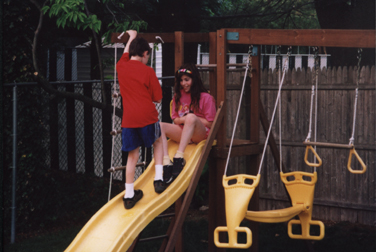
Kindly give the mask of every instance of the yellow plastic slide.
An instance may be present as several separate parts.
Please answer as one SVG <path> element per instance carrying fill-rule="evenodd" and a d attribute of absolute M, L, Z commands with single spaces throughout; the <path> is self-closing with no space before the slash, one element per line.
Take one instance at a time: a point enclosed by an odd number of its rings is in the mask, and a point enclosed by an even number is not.
<path fill-rule="evenodd" d="M 182 172 L 168 188 L 163 193 L 159 194 L 155 193 L 153 184 L 155 172 L 153 160 L 145 171 L 135 182 L 135 189 L 141 189 L 145 195 L 132 209 L 126 210 L 123 205 L 123 200 L 124 192 L 120 193 L 100 209 L 88 222 L 77 235 L 73 241 L 65 251 L 94 252 L 123 252 L 127 250 L 138 235 L 151 221 L 165 210 L 177 200 L 186 190 L 205 144 L 205 140 L 197 144 L 192 144 L 188 145 L 185 151 L 184 157 L 187 162 Z M 171 160 L 178 148 L 178 144 L 170 139 L 168 149 Z"/>

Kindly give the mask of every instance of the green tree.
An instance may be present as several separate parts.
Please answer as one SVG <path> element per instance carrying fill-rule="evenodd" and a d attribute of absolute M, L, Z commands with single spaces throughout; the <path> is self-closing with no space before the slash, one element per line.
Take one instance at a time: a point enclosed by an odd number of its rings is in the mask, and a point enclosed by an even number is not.
<path fill-rule="evenodd" d="M 101 57 L 101 36 L 106 35 L 119 30 L 136 29 L 146 28 L 146 23 L 141 20 L 133 21 L 127 15 L 123 16 L 120 23 L 116 17 L 116 11 L 112 11 L 107 4 L 111 3 L 120 8 L 125 6 L 120 2 L 109 0 L 97 1 L 91 0 L 47 0 L 42 3 L 36 0 L 30 0 L 39 11 L 39 20 L 38 25 L 35 31 L 32 46 L 32 54 L 35 79 L 42 88 L 49 93 L 55 95 L 62 97 L 71 98 L 87 103 L 94 107 L 104 110 L 110 111 L 111 105 L 107 100 L 106 92 L 104 84 L 103 65 Z M 41 33 L 44 17 L 47 12 L 50 18 L 56 17 L 56 25 L 63 28 L 68 27 L 85 30 L 90 28 L 92 35 L 92 42 L 95 45 L 99 68 L 99 73 L 102 86 L 102 95 L 103 103 L 92 99 L 77 93 L 61 91 L 56 90 L 49 82 L 40 70 L 38 58 L 38 40 Z M 103 21 L 99 19 L 97 15 L 88 8 L 90 7 L 97 11 L 101 10 L 101 16 L 106 16 L 111 12 L 112 21 L 106 24 L 106 28 L 103 28 Z M 121 110 L 117 108 L 116 114 L 121 117 Z M 104 35 L 104 30 L 106 31 Z"/>
<path fill-rule="evenodd" d="M 319 28 L 314 7 L 313 2 L 309 0 L 255 0 L 251 1 L 243 0 L 222 0 L 218 13 L 213 13 L 213 15 L 203 18 L 203 21 L 207 21 L 212 22 L 212 25 L 216 25 L 220 27 L 243 28 L 260 28 L 283 29 L 300 29 Z"/>

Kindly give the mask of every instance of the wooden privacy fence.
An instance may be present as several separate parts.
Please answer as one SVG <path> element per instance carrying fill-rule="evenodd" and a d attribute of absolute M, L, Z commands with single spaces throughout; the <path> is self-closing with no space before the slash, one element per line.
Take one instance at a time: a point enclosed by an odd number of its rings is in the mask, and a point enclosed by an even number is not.
<path fill-rule="evenodd" d="M 375 67 L 366 66 L 361 68 L 359 86 L 359 92 L 355 132 L 355 145 L 358 152 L 367 166 L 366 174 L 352 174 L 347 169 L 348 149 L 318 148 L 317 152 L 323 161 L 323 165 L 317 169 L 318 181 L 316 185 L 313 215 L 318 219 L 336 221 L 345 221 L 370 225 L 376 225 L 375 166 L 376 147 L 375 138 L 376 111 Z M 314 171 L 304 163 L 304 156 L 305 148 L 302 143 L 307 136 L 309 128 L 311 89 L 315 82 L 310 69 L 296 70 L 287 70 L 281 96 L 281 138 L 279 134 L 278 110 L 273 127 L 273 134 L 277 142 L 282 138 L 282 159 L 287 171 L 300 170 L 310 172 Z M 339 67 L 319 70 L 318 86 L 317 133 L 317 141 L 324 142 L 348 144 L 352 133 L 354 101 L 357 76 L 357 67 Z M 260 189 L 260 209 L 277 209 L 289 206 L 289 202 L 272 155 L 268 149 L 261 173 Z M 231 137 L 234 122 L 238 105 L 241 86 L 244 74 L 244 69 L 236 69 L 228 71 L 227 90 L 227 111 L 229 120 L 227 122 L 227 136 Z M 266 69 L 261 72 L 261 95 L 260 99 L 268 119 L 270 121 L 278 90 L 278 72 Z M 249 114 L 247 103 L 249 103 L 249 83 L 244 95 L 235 138 L 246 139 L 249 131 L 246 118 Z M 247 163 L 247 157 L 231 158 L 228 175 L 239 173 L 245 170 Z M 265 136 L 261 126 L 261 141 L 264 142 Z M 353 161 L 353 167 L 360 170 L 359 165 Z M 203 79 L 207 78 L 206 73 L 202 73 Z M 312 128 L 314 132 L 314 121 Z"/>

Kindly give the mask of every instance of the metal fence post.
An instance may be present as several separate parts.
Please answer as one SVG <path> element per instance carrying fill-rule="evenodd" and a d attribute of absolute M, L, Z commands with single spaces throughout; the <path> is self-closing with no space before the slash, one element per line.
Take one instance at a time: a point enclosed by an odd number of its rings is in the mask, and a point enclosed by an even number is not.
<path fill-rule="evenodd" d="M 15 234 L 16 212 L 16 167 L 17 157 L 16 159 L 17 153 L 17 85 L 14 85 L 13 90 L 13 148 L 12 167 L 13 171 L 12 172 L 12 204 L 11 211 L 12 209 L 11 220 L 11 243 L 13 244 L 15 241 Z"/>

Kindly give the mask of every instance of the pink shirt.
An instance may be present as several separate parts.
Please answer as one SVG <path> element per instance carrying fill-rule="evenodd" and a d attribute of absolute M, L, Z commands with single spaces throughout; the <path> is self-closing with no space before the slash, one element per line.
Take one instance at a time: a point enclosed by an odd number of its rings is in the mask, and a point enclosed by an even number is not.
<path fill-rule="evenodd" d="M 208 122 L 213 122 L 216 114 L 216 104 L 214 98 L 208 93 L 203 92 L 200 97 L 199 106 L 199 111 L 194 111 L 194 114 L 199 117 L 205 118 Z M 176 118 L 184 116 L 187 113 L 189 113 L 191 101 L 191 96 L 182 90 L 181 93 L 181 97 L 179 103 L 179 109 L 177 113 L 175 110 L 175 97 L 174 95 L 172 107 L 172 112 L 171 117 L 173 121 Z"/>

